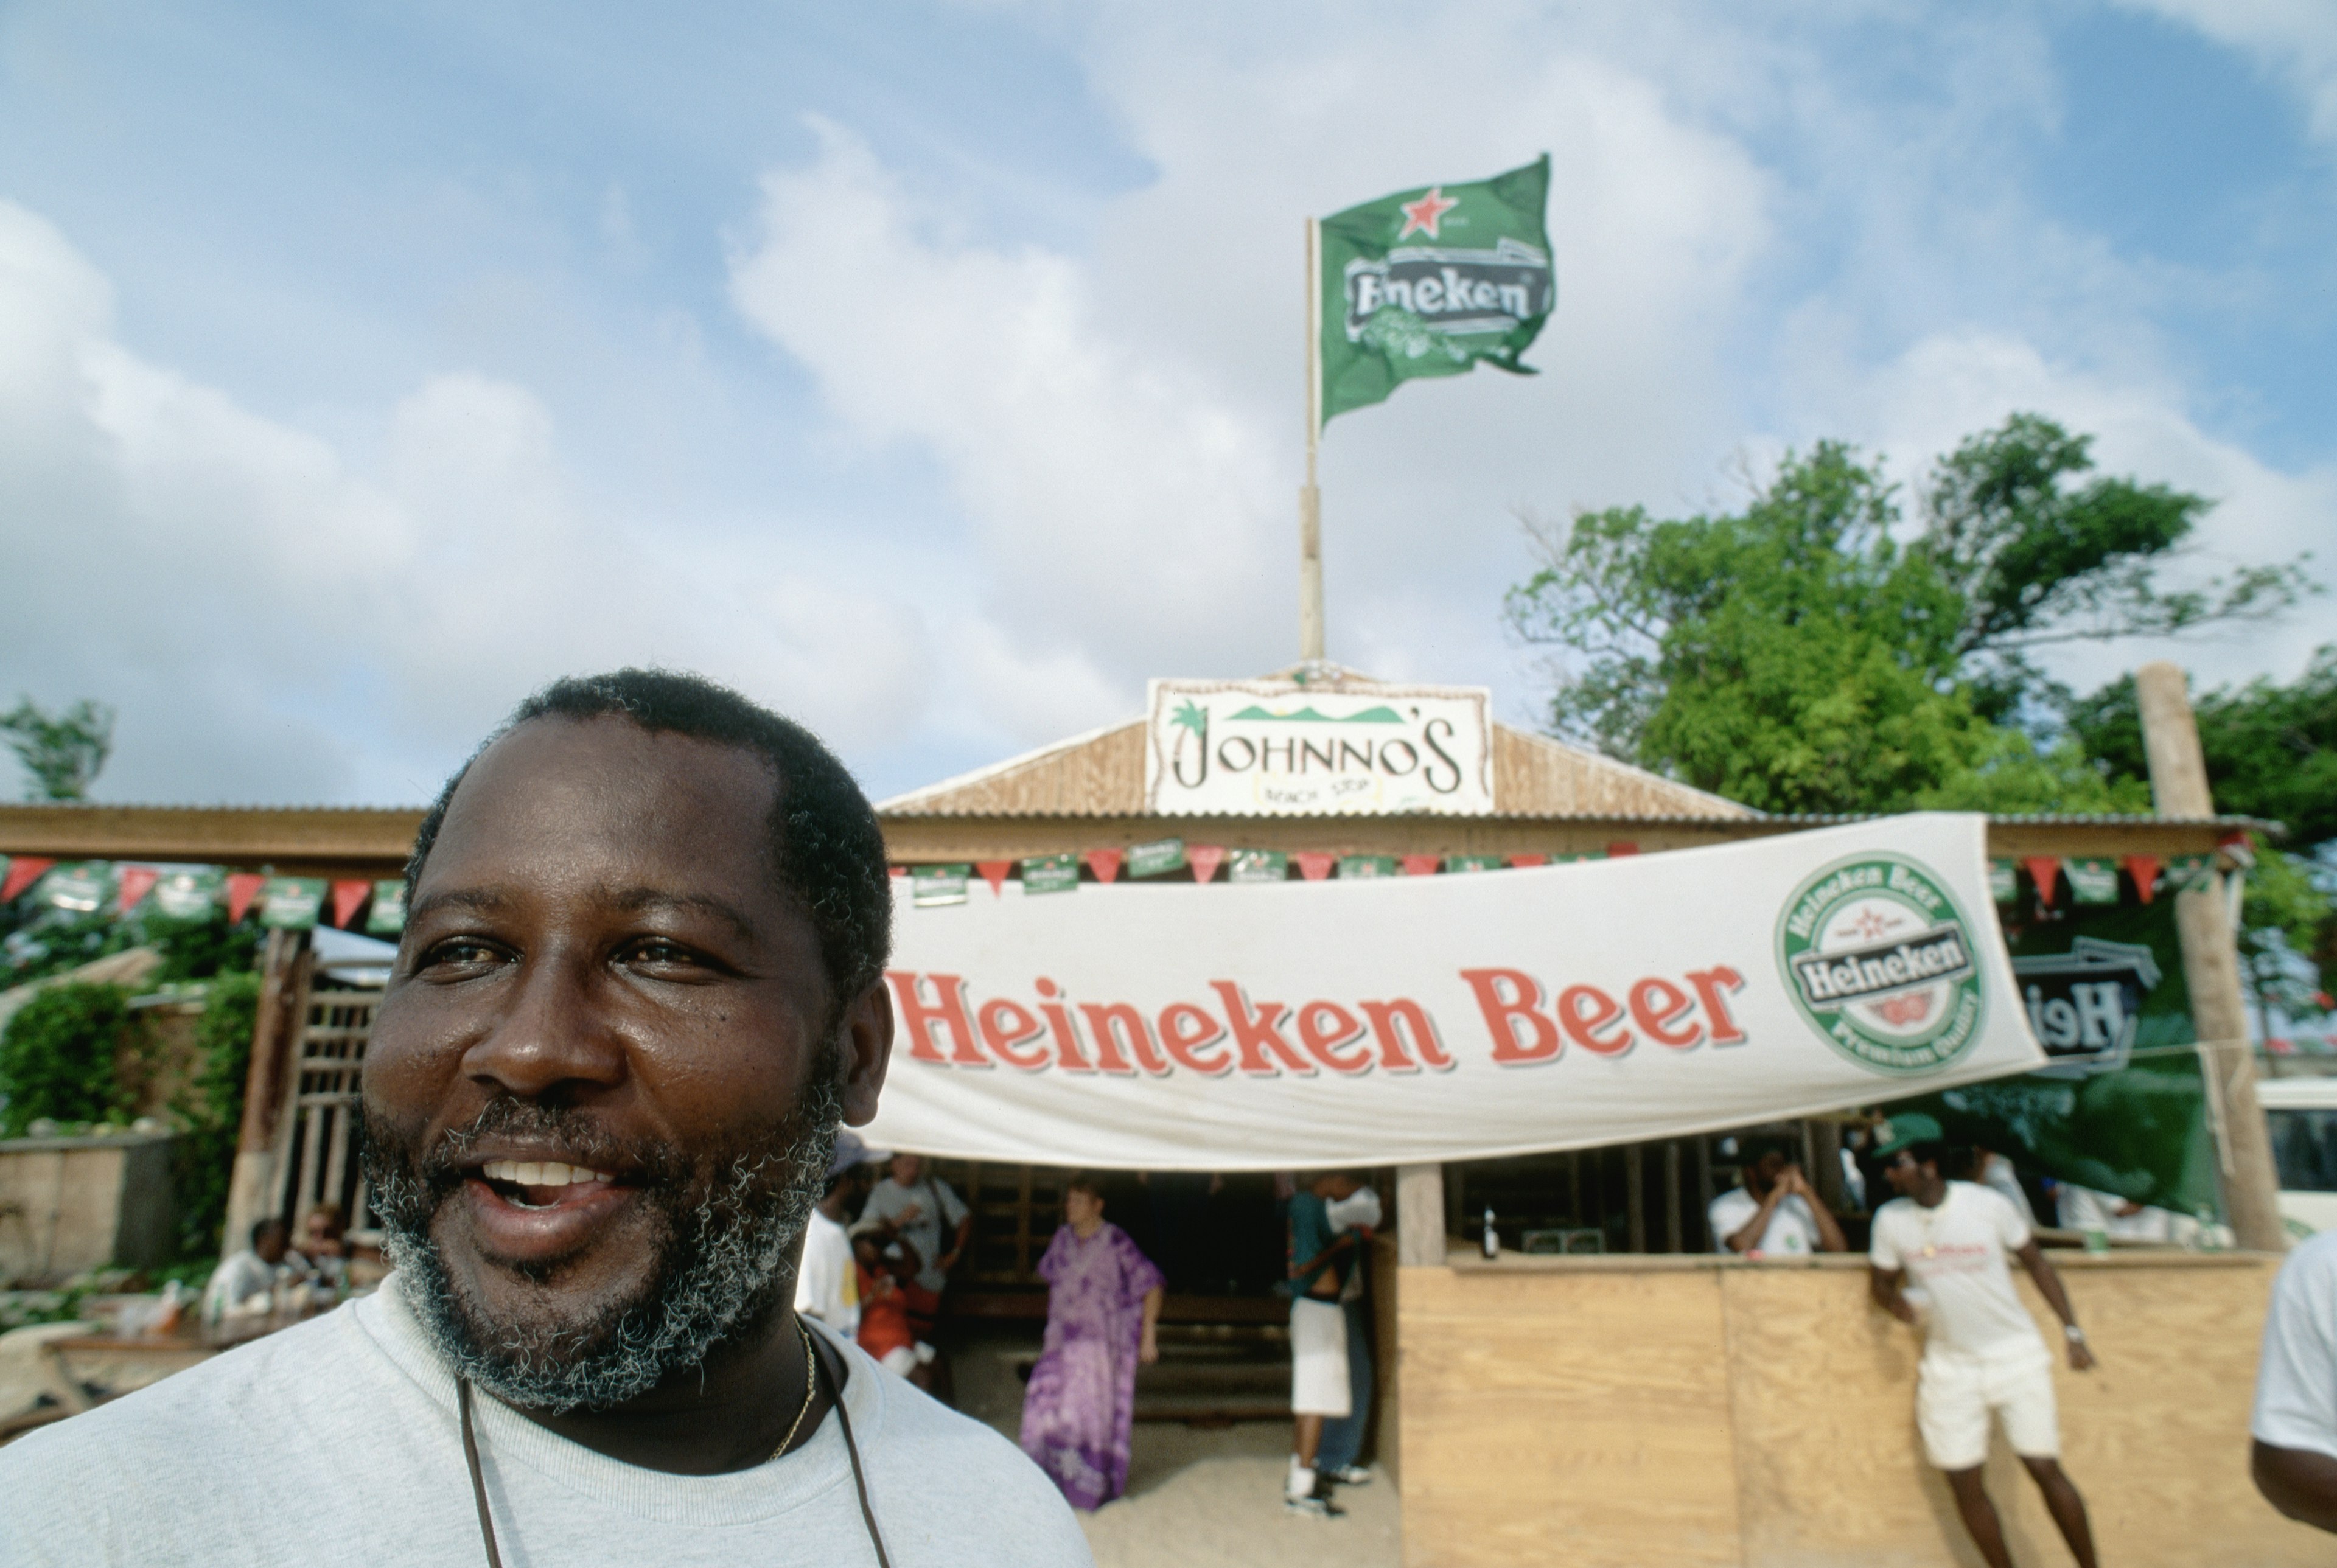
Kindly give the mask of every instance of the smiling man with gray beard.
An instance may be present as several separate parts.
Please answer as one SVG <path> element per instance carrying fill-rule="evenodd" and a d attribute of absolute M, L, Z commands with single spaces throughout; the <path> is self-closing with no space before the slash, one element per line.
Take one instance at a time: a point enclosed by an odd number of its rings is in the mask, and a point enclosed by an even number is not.
<path fill-rule="evenodd" d="M 841 1123 L 874 1116 L 894 1031 L 881 972 L 889 943 L 890 883 L 875 814 L 839 763 L 801 728 L 698 677 L 635 670 L 558 683 L 530 700 L 451 783 L 422 825 L 408 877 L 409 919 L 365 1063 L 366 1174 L 395 1271 L 376 1294 L 0 1450 L 0 1562 L 299 1563 L 373 1554 L 403 1563 L 1086 1564 L 1084 1539 L 1051 1484 L 1006 1439 L 940 1407 L 792 1310 L 796 1262 Z"/>

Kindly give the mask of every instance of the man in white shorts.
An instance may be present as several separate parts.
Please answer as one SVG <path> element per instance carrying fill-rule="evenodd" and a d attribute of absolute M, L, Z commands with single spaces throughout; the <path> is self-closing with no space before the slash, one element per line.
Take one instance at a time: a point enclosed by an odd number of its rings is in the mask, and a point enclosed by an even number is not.
<path fill-rule="evenodd" d="M 2258 1382 L 2252 1420 L 2252 1473 L 2259 1491 L 2279 1512 L 2290 1518 L 2337 1534 L 2337 1231 L 2322 1231 L 2289 1254 L 2275 1284 L 2263 1337 Z"/>
<path fill-rule="evenodd" d="M 1943 1131 L 1932 1117 L 1907 1113 L 1879 1128 L 1877 1156 L 1899 1198 L 1883 1205 L 1874 1217 L 1870 1256 L 1872 1293 L 1876 1303 L 1910 1325 L 1928 1320 L 1927 1343 L 1919 1371 L 1916 1416 L 1927 1458 L 1945 1474 L 1965 1524 L 1989 1568 L 2011 1568 L 2000 1520 L 1982 1484 L 1991 1411 L 2002 1418 L 2008 1441 L 2039 1487 L 2044 1502 L 2081 1568 L 2097 1568 L 2084 1500 L 2058 1466 L 2058 1434 L 2050 1353 L 2010 1281 L 2006 1254 L 2016 1254 L 2062 1322 L 2071 1368 L 2083 1372 L 2096 1364 L 2057 1273 L 2045 1260 L 2028 1225 L 2003 1196 L 1982 1186 L 1942 1179 Z M 1928 1299 L 1921 1310 L 1903 1290 L 1910 1284 Z"/>

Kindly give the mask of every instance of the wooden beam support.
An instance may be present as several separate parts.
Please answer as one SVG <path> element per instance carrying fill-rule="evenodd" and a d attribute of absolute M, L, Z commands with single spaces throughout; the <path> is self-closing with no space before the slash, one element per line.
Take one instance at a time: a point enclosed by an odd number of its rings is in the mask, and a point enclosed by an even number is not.
<path fill-rule="evenodd" d="M 2234 940 L 2221 875 L 2203 888 L 2185 890 L 2176 896 L 2176 920 L 2196 1037 L 2202 1041 L 2206 1092 L 2220 1109 L 2223 1174 L 2227 1213 L 2241 1247 L 2273 1251 L 2285 1251 L 2288 1239 L 2278 1211 L 2278 1183 L 2264 1115 L 2260 1105 Z M 2163 815 L 2211 817 L 2213 803 L 2184 671 L 2170 662 L 2146 663 L 2135 672 L 2137 697 L 2156 809 Z"/>
<path fill-rule="evenodd" d="M 1442 1166 L 1433 1164 L 1399 1165 L 1397 1169 L 1396 1232 L 1400 1266 L 1441 1266 L 1446 1261 L 1445 1215 Z"/>

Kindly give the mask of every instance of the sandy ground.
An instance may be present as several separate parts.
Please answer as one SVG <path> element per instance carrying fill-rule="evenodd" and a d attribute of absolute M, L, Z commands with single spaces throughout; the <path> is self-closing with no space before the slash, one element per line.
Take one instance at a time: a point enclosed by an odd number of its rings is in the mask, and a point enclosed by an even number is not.
<path fill-rule="evenodd" d="M 1245 1423 L 1220 1430 L 1195 1430 L 1176 1423 L 1143 1423 L 1134 1429 L 1129 1493 L 1081 1520 L 1100 1568 L 1393 1568 L 1400 1556 L 1397 1500 L 1384 1473 L 1367 1486 L 1339 1489 L 1337 1502 L 1348 1511 L 1344 1518 L 1326 1520 L 1290 1514 L 1280 1501 L 1290 1446 L 1286 1424 Z"/>
<path fill-rule="evenodd" d="M 1336 1499 L 1346 1516 L 1325 1519 L 1293 1514 L 1281 1502 L 1292 1435 L 1289 1422 L 1284 1418 L 1200 1429 L 1178 1421 L 1139 1421 L 1133 1429 L 1129 1494 L 1081 1520 L 1100 1568 L 1396 1568 L 1400 1559 L 1397 1498 L 1384 1472 L 1370 1485 L 1340 1489 Z M 1014 1359 L 1036 1347 L 1036 1333 L 993 1329 L 968 1331 L 954 1349 L 959 1408 L 1012 1438 L 1019 1429 L 1022 1388 L 1013 1370 Z"/>

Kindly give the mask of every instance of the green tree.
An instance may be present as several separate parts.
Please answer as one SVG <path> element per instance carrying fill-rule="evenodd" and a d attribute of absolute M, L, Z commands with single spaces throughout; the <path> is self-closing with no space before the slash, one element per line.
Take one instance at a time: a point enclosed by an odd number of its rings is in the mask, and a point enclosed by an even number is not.
<path fill-rule="evenodd" d="M 198 1034 L 200 1065 L 192 1086 L 171 1106 L 182 1130 L 174 1150 L 174 1197 L 181 1257 L 217 1256 L 240 1122 L 260 984 L 255 973 L 223 973 L 209 985 Z"/>
<path fill-rule="evenodd" d="M 25 696 L 14 710 L 0 716 L 0 735 L 27 774 L 25 800 L 81 801 L 102 769 L 111 751 L 115 713 L 109 706 L 83 699 L 53 716 Z"/>
<path fill-rule="evenodd" d="M 128 992 L 119 985 L 59 984 L 39 991 L 17 1009 L 0 1034 L 0 1136 L 21 1136 L 31 1123 L 43 1117 L 70 1124 L 114 1120 L 125 1108 L 116 1063 L 129 1025 Z"/>
<path fill-rule="evenodd" d="M 2331 862 L 2337 842 L 2337 646 L 2323 646 L 2297 681 L 2284 686 L 2265 678 L 2200 694 L 2194 707 L 2210 784 L 2219 811 L 2277 821 L 2288 831 L 2279 849 L 2259 845 L 2258 863 L 2249 874 L 2240 936 L 2243 961 L 2260 1004 L 2293 1013 L 2323 1008 L 2312 993 L 2337 992 L 2337 912 L 2329 891 L 2337 872 Z M 2065 706 L 2068 732 L 2103 765 L 2113 783 L 2139 784 L 2148 773 L 2133 682 L 2127 677 Z M 2301 959 L 2317 970 L 2317 986 L 2304 982 Z"/>
<path fill-rule="evenodd" d="M 2059 693 L 2029 663 L 2029 649 L 2057 641 L 2170 632 L 2279 612 L 2310 589 L 2298 565 L 2249 569 L 2196 591 L 2164 592 L 2156 580 L 2211 505 L 2205 499 L 2127 480 L 2093 477 L 2088 441 L 2033 414 L 1968 439 L 1932 468 L 1912 525 L 1892 486 L 1851 446 L 1829 441 L 1786 460 L 1741 511 L 1657 520 L 1638 507 L 1584 513 L 1567 529 L 1533 528 L 1542 566 L 1507 597 L 1507 620 L 1522 640 L 1556 648 L 1549 719 L 1552 732 L 1764 809 L 1841 813 L 1959 804 L 1992 809 L 2106 809 L 2135 799 L 2067 745 L 2039 745 L 2020 726 L 2045 726 Z"/>

